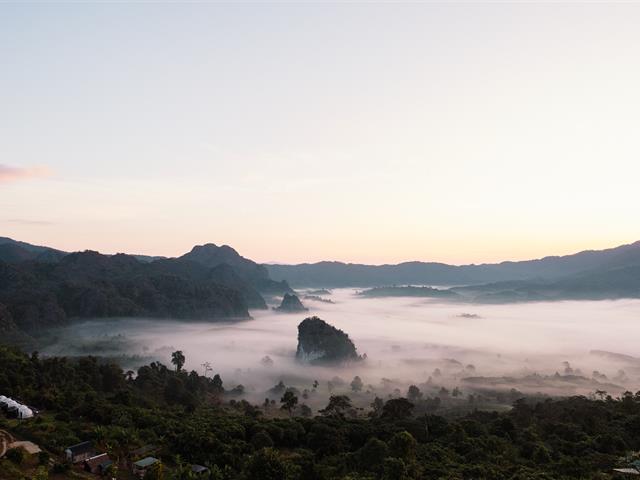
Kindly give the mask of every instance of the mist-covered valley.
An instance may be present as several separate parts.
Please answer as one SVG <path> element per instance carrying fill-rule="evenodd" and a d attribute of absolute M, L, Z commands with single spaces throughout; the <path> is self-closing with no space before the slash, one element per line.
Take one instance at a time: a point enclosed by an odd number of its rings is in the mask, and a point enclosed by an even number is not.
<path fill-rule="evenodd" d="M 602 391 L 615 396 L 640 389 L 640 359 L 636 359 L 636 332 L 640 304 L 639 300 L 585 301 L 491 305 L 469 305 L 422 298 L 362 298 L 355 289 L 338 289 L 304 299 L 311 292 L 299 291 L 309 312 L 283 313 L 272 310 L 252 310 L 250 320 L 227 322 L 195 322 L 132 318 L 89 320 L 49 332 L 49 344 L 40 351 L 44 355 L 96 355 L 117 359 L 124 367 L 134 369 L 153 360 L 169 365 L 172 351 L 182 350 L 186 358 L 185 369 L 212 376 L 219 373 L 230 395 L 256 403 L 269 399 L 279 401 L 284 385 L 302 395 L 301 401 L 315 409 L 323 408 L 331 394 L 343 393 L 352 396 L 356 404 L 366 408 L 376 396 L 383 398 L 406 396 L 410 385 L 418 386 L 422 398 L 438 399 L 439 409 L 508 405 L 521 396 L 602 395 Z M 305 364 L 296 360 L 297 327 L 304 317 L 317 316 L 348 334 L 365 360 L 344 365 L 322 366 Z M 362 380 L 362 389 L 350 385 L 356 375 Z"/>

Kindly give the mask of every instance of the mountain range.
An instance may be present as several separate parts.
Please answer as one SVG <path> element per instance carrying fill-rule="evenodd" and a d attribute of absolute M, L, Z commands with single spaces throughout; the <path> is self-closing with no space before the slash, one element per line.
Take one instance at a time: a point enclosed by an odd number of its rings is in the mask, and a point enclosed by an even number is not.
<path fill-rule="evenodd" d="M 266 265 L 271 277 L 275 279 L 286 279 L 292 286 L 300 288 L 375 287 L 395 285 L 430 285 L 451 286 L 472 285 L 518 281 L 567 281 L 573 276 L 584 285 L 590 283 L 589 277 L 595 280 L 624 276 L 619 269 L 640 265 L 640 241 L 634 243 L 604 250 L 591 250 L 564 256 L 550 256 L 535 260 L 519 261 L 507 261 L 494 264 L 464 265 L 460 266 L 429 262 L 407 262 L 394 265 L 371 265 L 335 262 L 320 262 L 311 264 L 283 265 Z"/>
<path fill-rule="evenodd" d="M 266 309 L 265 296 L 294 293 L 289 284 L 299 288 L 375 287 L 363 296 L 419 296 L 484 303 L 497 303 L 578 299 L 640 298 L 640 242 L 599 251 L 588 251 L 527 261 L 457 266 L 440 263 L 408 262 L 395 265 L 368 265 L 333 262 L 293 265 L 261 265 L 242 256 L 230 246 L 210 244 L 196 246 L 189 252 L 176 258 L 121 254 L 106 255 L 91 251 L 71 253 L 0 237 L 0 334 L 5 337 L 13 332 L 33 334 L 47 327 L 66 325 L 78 319 L 105 317 L 137 317 L 206 319 L 249 318 L 249 309 Z M 450 286 L 450 290 L 408 287 L 412 285 Z"/>

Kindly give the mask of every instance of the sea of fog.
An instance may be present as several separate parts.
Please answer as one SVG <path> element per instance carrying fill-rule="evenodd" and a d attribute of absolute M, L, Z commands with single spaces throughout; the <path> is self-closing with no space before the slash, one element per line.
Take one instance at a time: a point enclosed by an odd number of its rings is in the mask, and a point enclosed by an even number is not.
<path fill-rule="evenodd" d="M 615 393 L 640 390 L 640 361 L 630 357 L 640 356 L 640 300 L 558 302 L 494 305 L 465 305 L 419 298 L 362 298 L 352 289 L 338 289 L 326 296 L 333 304 L 302 299 L 309 312 L 298 314 L 256 310 L 251 312 L 253 319 L 233 323 L 127 319 L 88 321 L 73 327 L 72 332 L 59 336 L 62 340 L 45 349 L 44 354 L 138 355 L 140 363 L 154 359 L 170 365 L 171 351 L 182 350 L 187 358 L 185 368 L 204 373 L 204 363 L 209 362 L 214 372 L 221 375 L 227 388 L 243 384 L 249 396 L 264 398 L 264 392 L 281 380 L 300 389 L 309 388 L 313 380 L 340 386 L 343 379 L 345 390 L 354 375 L 359 375 L 371 392 L 405 391 L 408 385 L 458 387 L 467 392 L 485 384 L 500 388 L 516 388 L 529 393 L 542 392 L 554 395 L 585 394 L 600 389 Z M 331 368 L 301 365 L 295 361 L 297 326 L 306 316 L 317 316 L 349 334 L 360 354 L 367 354 L 367 360 L 350 366 Z M 273 363 L 262 361 L 267 355 Z"/>

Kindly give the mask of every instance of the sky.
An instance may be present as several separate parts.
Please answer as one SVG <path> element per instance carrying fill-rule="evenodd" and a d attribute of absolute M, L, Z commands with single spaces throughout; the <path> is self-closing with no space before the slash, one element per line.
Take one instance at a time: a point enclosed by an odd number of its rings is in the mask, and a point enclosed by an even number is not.
<path fill-rule="evenodd" d="M 548 3 L 190 3 L 22 3 L 0 3 L 0 235 L 63 249 L 171 255 L 181 254 L 202 243 L 229 244 L 254 261 L 291 263 L 333 260 L 379 264 L 411 260 L 441 261 L 456 264 L 532 258 L 614 246 L 640 240 L 640 59 L 640 4 Z"/>

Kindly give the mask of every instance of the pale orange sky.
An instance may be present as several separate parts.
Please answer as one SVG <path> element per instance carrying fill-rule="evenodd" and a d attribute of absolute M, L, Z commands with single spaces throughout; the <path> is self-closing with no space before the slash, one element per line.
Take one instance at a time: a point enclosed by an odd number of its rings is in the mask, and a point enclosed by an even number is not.
<path fill-rule="evenodd" d="M 5 66 L 0 84 L 0 235 L 68 250 L 91 249 L 163 255 L 178 255 L 201 243 L 229 244 L 256 261 L 302 262 L 328 259 L 372 263 L 420 260 L 461 263 L 524 259 L 610 247 L 640 239 L 638 184 L 640 176 L 640 62 L 640 5 L 626 4 L 267 4 L 255 5 L 188 4 L 0 5 L 0 60 Z"/>

